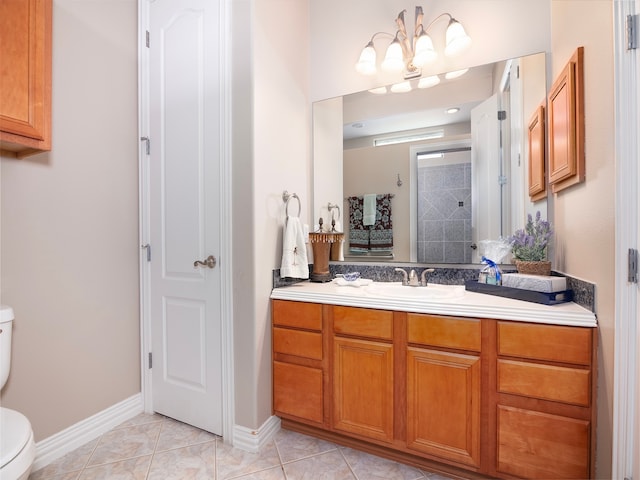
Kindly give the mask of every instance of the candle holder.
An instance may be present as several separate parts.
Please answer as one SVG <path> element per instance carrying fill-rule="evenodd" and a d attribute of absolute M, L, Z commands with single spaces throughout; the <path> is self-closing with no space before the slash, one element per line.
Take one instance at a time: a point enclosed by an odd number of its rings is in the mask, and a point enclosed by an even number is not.
<path fill-rule="evenodd" d="M 344 233 L 335 233 L 315 232 L 309 234 L 309 238 L 312 245 L 313 255 L 314 260 L 312 273 L 310 273 L 310 281 L 315 282 L 330 282 L 332 279 L 329 269 L 329 261 L 332 244 L 343 241 Z"/>

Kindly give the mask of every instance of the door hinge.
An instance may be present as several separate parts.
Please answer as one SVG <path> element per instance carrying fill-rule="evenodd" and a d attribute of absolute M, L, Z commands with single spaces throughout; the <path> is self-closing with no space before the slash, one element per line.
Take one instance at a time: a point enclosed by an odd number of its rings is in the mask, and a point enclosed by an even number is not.
<path fill-rule="evenodd" d="M 141 248 L 146 249 L 146 252 L 147 262 L 150 262 L 151 260 L 151 248 L 150 244 L 144 244 L 146 245 L 141 245 Z"/>
<path fill-rule="evenodd" d="M 149 352 L 148 355 L 148 369 L 152 369 L 152 352 Z"/>
<path fill-rule="evenodd" d="M 501 174 L 498 178 L 498 184 L 502 186 L 507 184 L 508 183 L 508 179 L 506 176 L 502 175 Z"/>
<path fill-rule="evenodd" d="M 637 40 L 638 32 L 638 22 L 639 14 L 633 15 L 627 15 L 627 50 L 637 49 L 638 38 Z"/>
<path fill-rule="evenodd" d="M 146 144 L 146 154 L 149 155 L 150 153 L 150 138 L 145 136 L 141 137 L 140 136 L 140 140 L 145 142 Z"/>
<path fill-rule="evenodd" d="M 150 35 L 149 31 L 146 31 L 145 35 L 145 39 L 146 47 L 149 48 L 150 46 Z"/>
<path fill-rule="evenodd" d="M 628 251 L 628 282 L 633 283 L 638 283 L 638 250 L 631 248 Z"/>
<path fill-rule="evenodd" d="M 507 114 L 505 110 L 501 110 L 499 111 L 498 112 L 498 120 L 505 120 L 507 118 Z"/>

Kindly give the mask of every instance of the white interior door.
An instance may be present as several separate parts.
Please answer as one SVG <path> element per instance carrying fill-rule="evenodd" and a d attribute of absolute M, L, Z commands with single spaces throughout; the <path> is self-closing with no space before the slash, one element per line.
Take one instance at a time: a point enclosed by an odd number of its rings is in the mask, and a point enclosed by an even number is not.
<path fill-rule="evenodd" d="M 501 213 L 496 214 L 496 206 L 501 204 L 500 167 L 500 136 L 498 114 L 498 95 L 494 95 L 471 110 L 471 128 L 472 146 L 471 150 L 472 164 L 472 237 L 476 242 L 484 240 L 497 240 L 501 234 Z M 473 262 L 479 264 L 481 251 L 475 250 Z"/>
<path fill-rule="evenodd" d="M 204 259 L 218 255 L 220 244 L 220 141 L 221 133 L 219 38 L 219 3 L 205 0 L 154 0 L 149 3 L 149 130 L 151 139 L 149 165 L 149 233 L 152 252 L 150 267 L 150 297 L 153 410 L 160 413 L 217 434 L 222 434 L 221 283 L 220 269 Z M 196 260 L 204 263 L 194 267 Z"/>

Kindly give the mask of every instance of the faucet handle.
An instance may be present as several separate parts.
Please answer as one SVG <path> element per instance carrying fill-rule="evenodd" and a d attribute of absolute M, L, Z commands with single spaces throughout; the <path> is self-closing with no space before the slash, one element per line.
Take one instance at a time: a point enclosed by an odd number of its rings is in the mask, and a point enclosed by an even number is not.
<path fill-rule="evenodd" d="M 430 268 L 423 270 L 421 274 L 421 280 L 420 285 L 426 287 L 427 285 L 426 274 L 431 273 L 433 273 L 435 270 L 433 268 Z"/>
<path fill-rule="evenodd" d="M 396 272 L 402 273 L 403 276 L 402 285 L 406 285 L 405 286 L 409 284 L 409 281 L 407 273 L 404 269 L 400 268 L 395 268 L 395 272 Z"/>

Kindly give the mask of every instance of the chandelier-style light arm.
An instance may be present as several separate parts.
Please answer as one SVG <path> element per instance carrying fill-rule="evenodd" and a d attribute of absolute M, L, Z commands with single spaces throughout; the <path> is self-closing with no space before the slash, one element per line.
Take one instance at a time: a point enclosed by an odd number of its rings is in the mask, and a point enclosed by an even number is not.
<path fill-rule="evenodd" d="M 460 23 L 448 13 L 441 13 L 424 28 L 423 23 L 424 14 L 421 6 L 415 6 L 415 24 L 413 34 L 410 38 L 407 32 L 405 18 L 406 10 L 402 10 L 398 15 L 395 21 L 397 28 L 395 35 L 385 32 L 376 32 L 363 50 L 355 67 L 358 72 L 365 75 L 371 75 L 376 73 L 376 55 L 374 41 L 378 36 L 383 35 L 394 38 L 387 48 L 385 56 L 381 66 L 384 71 L 399 72 L 404 71 L 404 79 L 416 78 L 421 75 L 421 67 L 436 60 L 438 55 L 433 46 L 432 40 L 428 33 L 431 26 L 442 17 L 449 17 L 449 22 L 446 32 L 446 42 L 445 55 L 450 56 L 456 55 L 467 49 L 471 43 L 471 40 Z"/>

